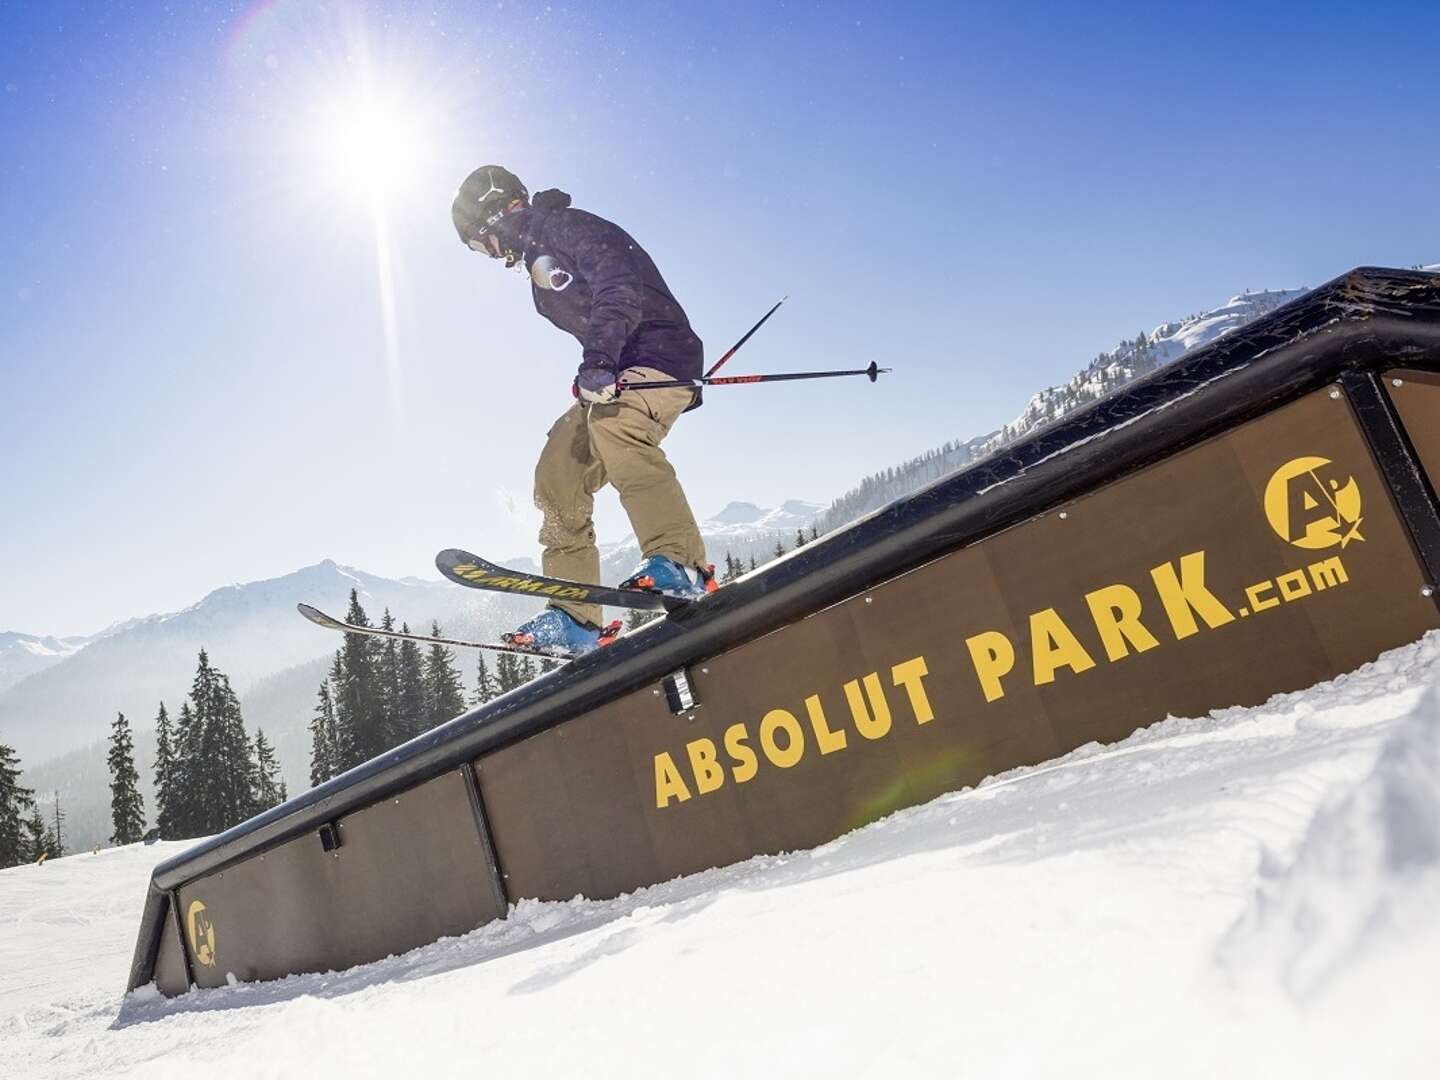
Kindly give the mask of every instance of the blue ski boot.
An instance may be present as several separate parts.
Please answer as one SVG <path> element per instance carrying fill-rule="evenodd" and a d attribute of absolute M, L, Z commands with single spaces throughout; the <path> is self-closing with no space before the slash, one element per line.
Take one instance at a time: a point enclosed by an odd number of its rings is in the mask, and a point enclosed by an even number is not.
<path fill-rule="evenodd" d="M 620 583 L 620 588 L 651 592 L 688 600 L 699 599 L 719 588 L 714 578 L 714 567 L 686 567 L 676 561 L 659 555 L 645 557 L 632 575 Z"/>
<path fill-rule="evenodd" d="M 617 620 L 602 628 L 578 621 L 561 609 L 547 607 L 544 611 L 515 630 L 502 636 L 503 641 L 550 655 L 568 657 L 578 657 L 613 642 L 619 634 L 622 625 Z"/>

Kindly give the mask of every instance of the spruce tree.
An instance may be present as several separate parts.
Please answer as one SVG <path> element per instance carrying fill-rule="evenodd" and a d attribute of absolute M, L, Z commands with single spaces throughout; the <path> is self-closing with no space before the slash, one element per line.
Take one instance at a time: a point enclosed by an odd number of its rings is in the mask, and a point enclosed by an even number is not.
<path fill-rule="evenodd" d="M 113 723 L 108 760 L 110 775 L 112 822 L 113 831 L 110 842 L 117 845 L 136 843 L 144 836 L 145 820 L 142 797 L 138 790 L 138 773 L 135 768 L 133 740 L 128 722 L 122 712 Z"/>
<path fill-rule="evenodd" d="M 257 805 L 250 741 L 245 731 L 240 703 L 227 677 L 210 663 L 206 652 L 201 650 L 189 701 L 182 709 L 177 741 L 175 769 L 184 779 L 180 833 L 190 836 L 222 832 L 256 813 Z"/>
<path fill-rule="evenodd" d="M 463 682 L 459 673 L 455 668 L 453 656 L 449 648 L 437 643 L 430 646 L 426 652 L 424 667 L 424 687 L 427 719 L 423 730 L 427 730 L 462 713 L 465 709 Z M 438 622 L 432 622 L 431 635 L 437 637 L 443 632 Z"/>
<path fill-rule="evenodd" d="M 33 791 L 19 784 L 19 760 L 11 746 L 0 744 L 0 869 L 29 861 L 29 850 L 23 830 L 24 811 L 35 809 Z"/>
<path fill-rule="evenodd" d="M 777 536 L 773 552 L 773 557 L 779 558 L 785 554 L 785 548 L 782 541 Z"/>
<path fill-rule="evenodd" d="M 57 858 L 63 856 L 66 852 L 64 841 L 64 827 L 65 815 L 62 809 L 58 788 L 54 791 L 53 824 L 53 846 L 50 857 Z"/>
<path fill-rule="evenodd" d="M 509 653 L 501 653 L 496 662 L 496 682 L 497 694 L 505 694 L 517 688 L 523 682 L 518 662 L 520 658 L 515 654 Z"/>
<path fill-rule="evenodd" d="M 494 698 L 497 693 L 494 679 L 488 667 L 485 650 L 477 650 L 479 654 L 477 666 L 477 677 L 476 688 L 472 697 L 472 703 L 476 705 L 484 704 Z"/>
<path fill-rule="evenodd" d="M 174 753 L 170 774 L 168 807 L 172 815 L 173 833 L 163 833 L 168 839 L 187 839 L 202 834 L 203 828 L 200 824 L 200 793 L 198 789 L 201 773 L 198 767 L 200 752 L 200 732 L 191 704 L 187 699 L 182 705 L 175 724 Z"/>
<path fill-rule="evenodd" d="M 754 553 L 752 552 L 749 559 L 749 571 L 754 571 L 759 567 Z"/>
<path fill-rule="evenodd" d="M 659 616 L 659 612 L 644 609 L 632 608 L 627 613 L 625 620 L 625 630 L 633 630 L 650 622 Z"/>
<path fill-rule="evenodd" d="M 161 838 L 172 839 L 177 836 L 175 823 L 174 756 L 173 731 L 163 700 L 160 705 L 156 721 L 156 753 L 153 771 L 153 777 L 156 805 L 156 823 Z"/>
<path fill-rule="evenodd" d="M 24 840 L 25 848 L 23 861 L 33 864 L 54 855 L 54 838 L 49 828 L 41 815 L 38 806 L 32 806 L 31 814 L 24 823 L 26 835 Z"/>
<path fill-rule="evenodd" d="M 406 640 L 401 642 L 399 661 L 399 712 L 401 742 L 407 740 L 423 731 L 426 714 L 426 703 L 424 669 L 424 656 L 418 643 Z M 408 624 L 402 624 L 402 632 L 409 633 Z"/>
<path fill-rule="evenodd" d="M 325 782 L 336 775 L 335 760 L 335 712 L 330 693 L 330 684 L 327 680 L 322 682 L 318 694 L 318 702 L 310 723 L 312 742 L 310 781 L 313 787 Z"/>
<path fill-rule="evenodd" d="M 407 741 L 409 726 L 400 714 L 401 696 L 400 644 L 397 639 L 387 638 L 378 643 L 378 677 L 383 747 L 387 749 Z M 390 631 L 394 630 L 394 621 L 387 607 L 383 613 L 381 628 Z"/>
<path fill-rule="evenodd" d="M 285 801 L 288 796 L 284 783 L 280 776 L 279 765 L 273 748 L 265 737 L 262 729 L 257 729 L 253 747 L 255 768 L 254 779 L 257 812 L 269 809 Z"/>
<path fill-rule="evenodd" d="M 796 550 L 807 542 L 803 529 L 797 529 L 795 544 Z"/>
<path fill-rule="evenodd" d="M 341 772 L 374 757 L 386 749 L 383 710 L 380 688 L 378 641 L 369 635 L 350 633 L 345 635 L 343 646 L 337 654 L 337 665 L 331 676 L 331 691 L 334 701 L 339 732 L 337 764 Z M 346 621 L 359 626 L 370 626 L 368 618 L 359 601 L 357 590 L 351 589 Z"/>

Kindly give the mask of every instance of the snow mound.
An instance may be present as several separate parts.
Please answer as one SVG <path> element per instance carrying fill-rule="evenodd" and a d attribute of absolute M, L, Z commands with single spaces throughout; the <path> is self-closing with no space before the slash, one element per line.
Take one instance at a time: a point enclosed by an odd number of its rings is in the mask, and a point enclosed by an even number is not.
<path fill-rule="evenodd" d="M 1408 938 L 1423 924 L 1423 912 L 1440 909 L 1440 686 L 1432 685 L 1386 739 L 1372 770 L 1354 786 L 1334 795 L 1318 809 L 1294 856 L 1287 861 L 1267 850 L 1262 857 L 1259 886 L 1252 902 L 1222 944 L 1220 957 L 1234 968 L 1271 974 L 1298 1000 L 1315 997 L 1360 956 Z"/>

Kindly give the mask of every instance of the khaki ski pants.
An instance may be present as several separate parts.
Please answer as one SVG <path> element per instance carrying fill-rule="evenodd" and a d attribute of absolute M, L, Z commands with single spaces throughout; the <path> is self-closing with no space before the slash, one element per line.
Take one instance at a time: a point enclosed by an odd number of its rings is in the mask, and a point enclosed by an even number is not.
<path fill-rule="evenodd" d="M 688 501 L 660 445 L 678 416 L 692 403 L 694 390 L 686 388 L 625 391 L 613 402 L 602 405 L 578 402 L 565 412 L 550 429 L 535 471 L 534 500 L 544 519 L 538 536 L 543 548 L 543 573 L 597 585 L 600 579 L 600 563 L 592 517 L 594 494 L 608 482 L 616 488 L 644 556 L 663 555 L 687 566 L 706 565 L 704 546 Z M 584 623 L 601 624 L 601 606 L 562 601 L 553 603 Z M 636 367 L 622 371 L 620 382 L 666 380 L 673 377 L 655 369 Z"/>

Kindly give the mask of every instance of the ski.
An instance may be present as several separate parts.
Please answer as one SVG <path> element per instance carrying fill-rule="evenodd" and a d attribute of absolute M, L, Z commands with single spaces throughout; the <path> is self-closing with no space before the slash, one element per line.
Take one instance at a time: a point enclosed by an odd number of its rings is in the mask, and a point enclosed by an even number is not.
<path fill-rule="evenodd" d="M 586 584 L 507 568 L 460 549 L 446 549 L 436 556 L 436 567 L 445 578 L 460 585 L 518 596 L 565 600 L 636 609 L 674 611 L 694 602 L 657 593 Z"/>
<path fill-rule="evenodd" d="M 463 647 L 527 655 L 565 663 L 574 658 L 564 653 L 552 653 L 541 649 L 502 642 L 481 642 L 388 630 L 382 628 L 360 626 L 337 619 L 308 604 L 298 602 L 297 607 L 300 614 L 316 625 L 335 631 L 414 641 L 421 643 Z"/>

